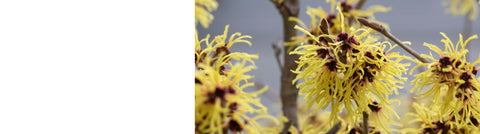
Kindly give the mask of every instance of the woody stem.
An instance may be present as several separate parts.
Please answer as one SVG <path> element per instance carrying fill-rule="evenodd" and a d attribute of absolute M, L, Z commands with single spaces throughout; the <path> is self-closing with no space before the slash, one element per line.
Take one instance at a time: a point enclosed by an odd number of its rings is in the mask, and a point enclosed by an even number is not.
<path fill-rule="evenodd" d="M 389 32 L 381 25 L 377 23 L 371 21 L 365 18 L 357 18 L 357 19 L 361 24 L 371 28 L 379 32 L 385 36 L 386 37 L 393 41 L 401 47 L 406 51 L 422 62 L 425 63 L 430 63 L 429 61 L 422 57 L 421 57 L 419 53 L 415 51 L 411 48 L 404 44 L 397 38 Z"/>
<path fill-rule="evenodd" d="M 357 10 L 361 10 L 362 6 L 363 7 L 367 0 L 360 0 L 356 5 L 355 9 Z M 350 27 L 351 26 L 353 21 L 354 21 L 354 17 L 353 16 L 349 17 L 348 23 Z"/>
<path fill-rule="evenodd" d="M 363 134 L 368 134 L 368 115 L 364 110 L 363 115 Z"/>

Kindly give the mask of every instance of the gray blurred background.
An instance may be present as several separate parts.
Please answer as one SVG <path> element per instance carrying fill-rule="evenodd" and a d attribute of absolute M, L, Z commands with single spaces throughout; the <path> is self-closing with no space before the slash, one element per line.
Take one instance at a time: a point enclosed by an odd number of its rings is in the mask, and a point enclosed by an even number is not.
<path fill-rule="evenodd" d="M 248 73 L 256 77 L 252 79 L 259 87 L 261 84 L 270 86 L 268 92 L 262 95 L 262 103 L 269 108 L 269 113 L 275 115 L 280 114 L 280 100 L 279 96 L 280 80 L 280 70 L 274 57 L 274 52 L 272 48 L 272 43 L 283 39 L 282 22 L 280 14 L 273 4 L 268 0 L 217 0 L 219 5 L 218 9 L 212 13 L 216 17 L 207 30 L 199 25 L 197 28 L 199 34 L 199 38 L 203 38 L 208 34 L 215 36 L 223 33 L 225 25 L 230 24 L 229 34 L 236 32 L 240 32 L 244 35 L 249 35 L 253 37 L 250 41 L 254 44 L 250 47 L 245 44 L 237 44 L 232 47 L 232 52 L 245 52 L 259 55 L 259 59 L 254 62 L 258 68 Z M 427 54 L 428 48 L 423 46 L 424 42 L 434 44 L 443 49 L 443 44 L 440 40 L 444 38 L 438 32 L 444 32 L 455 44 L 458 40 L 458 34 L 463 31 L 463 25 L 465 20 L 464 16 L 455 16 L 445 13 L 447 7 L 442 4 L 445 0 L 368 0 L 363 8 L 365 9 L 372 5 L 381 5 L 392 8 L 391 12 L 375 14 L 377 20 L 389 24 L 392 33 L 403 41 L 408 41 L 412 42 L 412 48 L 421 53 Z M 314 7 L 320 6 L 328 12 L 331 7 L 322 0 L 300 0 L 300 18 L 304 23 L 309 24 L 311 20 L 305 12 L 307 6 Z M 470 43 L 472 49 L 470 51 L 471 59 L 477 60 L 480 49 L 480 40 L 476 39 Z M 480 15 L 473 23 L 473 34 L 480 34 Z M 404 89 L 400 89 L 400 95 L 404 95 L 410 93 L 410 83 L 406 81 Z M 398 46 L 392 51 L 398 51 L 403 55 L 412 56 Z M 407 75 L 409 81 L 413 80 L 413 76 Z M 247 90 L 255 90 L 254 86 Z M 410 68 L 416 65 L 413 62 Z M 433 51 L 432 55 L 437 56 Z"/>

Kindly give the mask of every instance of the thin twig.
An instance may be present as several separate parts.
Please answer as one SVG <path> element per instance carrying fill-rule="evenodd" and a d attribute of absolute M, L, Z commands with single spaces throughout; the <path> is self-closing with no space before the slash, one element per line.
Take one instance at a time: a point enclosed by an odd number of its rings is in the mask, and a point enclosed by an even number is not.
<path fill-rule="evenodd" d="M 471 36 L 473 31 L 472 32 L 473 26 L 473 21 L 469 18 L 471 17 L 469 17 L 472 12 L 473 11 L 469 11 L 465 16 L 465 19 L 463 27 L 463 36 L 468 38 L 469 37 Z M 468 44 L 470 43 L 467 43 L 466 48 L 467 50 L 471 50 L 471 45 Z M 466 58 L 468 62 L 470 59 L 470 54 L 466 54 Z"/>
<path fill-rule="evenodd" d="M 265 96 L 261 98 L 263 99 L 262 100 L 264 99 L 262 98 L 267 98 L 266 99 L 271 101 L 272 102 L 279 102 L 279 98 L 276 96 L 274 95 L 277 94 L 272 91 L 274 90 L 266 90 L 265 92 L 260 95 Z M 254 83 L 254 87 L 256 91 L 258 91 L 264 88 L 265 86 L 265 84 L 264 83 L 259 81 L 255 81 Z"/>
<path fill-rule="evenodd" d="M 364 5 L 365 4 L 367 0 L 361 0 L 356 4 L 355 9 L 357 10 L 361 10 Z M 351 17 L 349 17 L 349 20 L 348 23 L 350 27 L 354 19 L 353 16 Z"/>
<path fill-rule="evenodd" d="M 424 58 L 420 56 L 420 54 L 415 51 L 411 48 L 404 44 L 397 38 L 389 32 L 381 25 L 377 23 L 376 23 L 364 18 L 357 18 L 357 19 L 360 23 L 373 29 L 379 32 L 396 43 L 405 50 L 419 60 L 424 63 L 430 63 L 429 61 Z"/>
<path fill-rule="evenodd" d="M 363 7 L 367 0 L 360 0 L 357 4 L 355 8 L 355 9 L 359 10 Z"/>
<path fill-rule="evenodd" d="M 339 122 L 333 126 L 330 130 L 325 133 L 327 134 L 334 134 L 338 131 L 340 130 L 341 126 L 341 122 Z"/>
<path fill-rule="evenodd" d="M 363 115 L 363 134 L 368 134 L 368 115 L 364 110 Z"/>
<path fill-rule="evenodd" d="M 279 46 L 280 43 L 281 45 L 281 41 L 279 39 L 276 43 L 272 43 L 272 47 L 274 51 L 275 57 L 276 60 L 279 68 L 281 71 L 283 68 L 283 66 L 280 59 L 281 49 Z"/>

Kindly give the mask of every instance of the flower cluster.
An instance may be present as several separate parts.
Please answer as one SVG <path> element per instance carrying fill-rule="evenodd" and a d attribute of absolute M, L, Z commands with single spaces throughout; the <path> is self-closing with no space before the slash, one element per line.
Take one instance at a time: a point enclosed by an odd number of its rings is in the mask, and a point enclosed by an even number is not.
<path fill-rule="evenodd" d="M 297 86 L 300 90 L 299 94 L 304 96 L 307 101 L 307 108 L 315 106 L 315 112 L 321 109 L 331 108 L 331 113 L 329 120 L 331 125 L 339 121 L 338 115 L 344 107 L 347 111 L 347 121 L 355 124 L 362 116 L 362 112 L 372 113 L 375 115 L 383 116 L 374 119 L 389 119 L 385 121 L 373 121 L 378 127 L 374 130 L 383 130 L 389 132 L 383 123 L 390 122 L 392 113 L 398 117 L 389 106 L 392 100 L 387 99 L 389 95 L 398 94 L 397 90 L 406 78 L 401 76 L 406 70 L 407 63 L 399 63 L 404 59 L 408 59 L 408 57 L 402 56 L 397 52 L 389 52 L 397 45 L 391 45 L 388 41 L 379 42 L 377 37 L 371 34 L 371 29 L 357 28 L 351 27 L 348 31 L 337 34 L 322 34 L 317 36 L 306 30 L 296 26 L 296 28 L 310 37 L 314 42 L 310 44 L 303 44 L 290 53 L 300 55 L 297 69 L 292 71 L 298 75 L 293 82 L 301 81 Z M 341 7 L 337 7 L 337 10 L 341 11 Z M 340 19 L 344 15 L 340 12 Z M 330 41 L 321 40 L 326 38 Z M 342 32 L 344 30 L 342 25 Z"/>
<path fill-rule="evenodd" d="M 317 36 L 324 34 L 340 34 L 342 31 L 342 27 L 349 27 L 353 26 L 351 22 L 355 22 L 358 17 L 366 18 L 370 18 L 371 20 L 375 20 L 374 13 L 381 12 L 388 12 L 391 8 L 378 5 L 374 5 L 365 10 L 361 10 L 353 8 L 352 5 L 358 2 L 352 0 L 342 1 L 338 2 L 333 0 L 332 1 L 328 1 L 331 5 L 331 9 L 329 14 L 320 6 L 316 8 L 308 7 L 306 13 L 311 19 L 309 27 L 303 22 L 297 18 L 293 17 L 289 18 L 289 20 L 297 22 L 302 28 L 310 32 L 312 35 Z M 293 42 L 286 43 L 286 45 L 296 45 L 301 42 L 312 44 L 314 40 L 308 36 L 299 36 L 293 38 Z M 329 24 L 322 27 L 328 27 L 328 32 L 320 27 L 323 19 Z M 335 7 L 339 7 L 340 9 L 335 15 L 334 11 Z M 341 12 L 344 17 L 338 17 Z M 388 26 L 382 22 L 384 26 Z M 342 22 L 347 22 L 343 24 Z"/>
<path fill-rule="evenodd" d="M 475 77 L 479 68 L 474 66 L 478 63 L 480 63 L 480 59 L 472 63 L 467 62 L 465 55 L 469 52 L 465 47 L 470 40 L 478 38 L 476 34 L 464 41 L 462 36 L 460 33 L 458 43 L 454 44 L 452 42 L 444 33 L 440 34 L 446 38 L 441 40 L 445 45 L 445 51 L 443 51 L 435 45 L 424 43 L 424 45 L 428 47 L 433 51 L 437 53 L 440 57 L 436 59 L 431 55 L 423 55 L 421 56 L 432 60 L 432 63 L 421 63 L 417 61 L 418 65 L 414 69 L 421 66 L 425 66 L 429 69 L 416 75 L 415 76 L 415 80 L 411 82 L 415 85 L 412 92 L 419 88 L 420 92 L 426 86 L 431 86 L 428 90 L 419 94 L 422 98 L 433 97 L 433 103 L 439 105 L 439 116 L 444 117 L 439 121 L 450 121 L 452 126 L 458 128 L 470 128 L 467 126 L 478 126 L 478 119 L 480 119 L 479 103 L 480 99 L 480 95 L 478 91 L 480 84 L 477 78 Z"/>
<path fill-rule="evenodd" d="M 199 22 L 204 28 L 208 28 L 209 25 L 214 18 L 214 16 L 209 12 L 216 10 L 218 6 L 218 3 L 215 1 L 217 0 L 195 0 L 195 24 L 196 26 Z"/>
<path fill-rule="evenodd" d="M 299 126 L 298 130 L 292 126 L 290 133 L 295 133 L 299 132 L 299 130 L 303 133 L 309 134 L 325 132 L 329 130 L 331 128 L 327 125 L 330 124 L 327 122 L 330 115 L 330 112 L 314 112 L 308 107 L 306 107 L 306 103 L 303 101 L 304 102 L 299 102 L 298 114 L 299 122 Z"/>
<path fill-rule="evenodd" d="M 448 0 L 444 2 L 444 5 L 448 5 L 449 7 L 447 11 L 445 12 L 450 13 L 451 13 L 454 15 L 465 15 L 469 12 L 470 12 L 469 16 L 468 16 L 470 20 L 474 20 L 477 18 L 479 10 L 480 1 L 476 0 Z"/>
<path fill-rule="evenodd" d="M 428 107 L 423 104 L 413 103 L 413 107 L 416 113 L 409 113 L 407 114 L 415 118 L 407 123 L 414 124 L 418 124 L 419 128 L 410 128 L 402 129 L 400 133 L 421 133 L 425 134 L 452 133 L 472 133 L 480 131 L 478 127 L 478 121 L 475 120 L 473 123 L 475 125 L 458 126 L 454 120 L 448 119 L 448 116 L 442 116 L 439 112 L 441 108 L 437 105 L 433 105 Z"/>
<path fill-rule="evenodd" d="M 330 112 L 314 112 L 309 108 L 306 107 L 306 101 L 302 99 L 302 101 L 297 101 L 298 109 L 297 108 L 299 124 L 298 128 L 296 128 L 292 124 L 288 130 L 288 133 L 293 134 L 300 134 L 298 133 L 307 134 L 316 134 L 328 131 L 330 129 L 331 129 L 329 125 L 328 119 L 330 115 Z M 284 128 L 284 124 L 282 123 L 276 125 L 272 122 L 273 123 L 268 123 L 261 133 L 281 133 L 282 129 Z M 288 120 L 285 116 L 279 116 L 278 120 L 282 120 L 285 122 L 289 121 Z M 343 126 L 340 127 L 344 127 L 344 124 Z"/>
<path fill-rule="evenodd" d="M 244 74 L 256 67 L 252 59 L 258 58 L 258 56 L 245 53 L 230 52 L 231 46 L 236 43 L 243 42 L 251 45 L 249 41 L 243 39 L 251 37 L 236 32 L 227 39 L 228 28 L 227 24 L 224 34 L 216 37 L 210 43 L 208 34 L 205 39 L 199 40 L 196 34 L 195 55 L 195 123 L 196 133 L 217 133 L 221 134 L 229 131 L 234 133 L 238 132 L 259 133 L 260 127 L 256 120 L 260 118 L 272 118 L 275 122 L 275 119 L 267 114 L 267 109 L 261 104 L 259 99 L 255 97 L 267 90 L 267 87 L 255 92 L 248 93 L 243 90 L 247 87 L 254 85 L 248 81 L 254 76 Z M 247 113 L 258 115 L 252 118 L 246 115 Z M 235 63 L 232 63 L 232 59 L 239 60 Z M 207 46 L 203 49 L 201 48 L 202 44 Z M 247 65 L 248 62 L 253 65 Z"/>
<path fill-rule="evenodd" d="M 370 29 L 362 27 L 356 18 L 366 18 L 376 22 L 374 13 L 381 12 L 388 12 L 390 8 L 377 5 L 371 6 L 365 10 L 360 10 L 358 0 L 325 0 L 332 7 L 329 13 L 319 7 L 315 8 L 307 7 L 307 14 L 312 19 L 308 26 L 297 18 L 292 17 L 288 20 L 297 22 L 296 29 L 305 34 L 293 37 L 291 42 L 286 42 L 285 46 L 292 46 L 286 51 L 293 55 L 298 55 L 297 68 L 291 71 L 296 74 L 295 79 L 291 82 L 299 88 L 299 93 L 305 100 L 305 104 L 300 106 L 298 128 L 290 126 L 288 133 L 319 133 L 335 130 L 340 133 L 377 133 L 397 131 L 401 133 L 472 133 L 480 131 L 479 127 L 480 111 L 480 83 L 476 75 L 480 67 L 475 66 L 480 62 L 480 58 L 473 63 L 467 62 L 465 55 L 469 52 L 465 47 L 469 41 L 477 38 L 477 35 L 470 37 L 464 41 L 461 34 L 459 41 L 455 44 L 443 33 L 445 47 L 443 51 L 435 45 L 423 43 L 439 55 L 438 59 L 424 53 L 421 57 L 431 59 L 431 63 L 423 63 L 392 51 L 396 46 L 387 41 L 383 41 Z M 253 45 L 247 39 L 252 37 L 238 33 L 228 35 L 228 24 L 223 35 L 215 36 L 212 41 L 209 34 L 205 38 L 199 39 L 195 31 L 195 133 L 281 133 L 285 124 L 277 122 L 275 118 L 267 114 L 267 108 L 261 104 L 258 95 L 266 91 L 268 87 L 252 92 L 246 92 L 245 89 L 255 85 L 249 80 L 254 77 L 246 73 L 255 68 L 254 60 L 259 56 L 246 53 L 232 52 L 231 48 L 233 44 L 242 43 Z M 412 82 L 414 86 L 411 92 L 418 90 L 419 99 L 430 98 L 427 103 L 421 103 L 411 102 L 412 112 L 406 122 L 412 125 L 399 130 L 393 129 L 390 125 L 400 125 L 392 118 L 400 118 L 390 106 L 400 100 L 388 99 L 392 95 L 398 95 L 398 90 L 406 79 L 402 75 L 410 64 L 402 61 L 407 59 L 418 63 L 411 71 L 411 75 L 416 68 L 427 67 L 426 71 L 417 74 Z M 200 23 L 204 28 L 208 28 L 214 17 L 211 12 L 217 9 L 218 3 L 214 0 L 195 0 L 195 28 Z M 447 12 L 456 15 L 469 13 L 469 20 L 475 20 L 478 15 L 479 0 L 446 0 L 445 4 L 450 6 Z M 261 127 L 257 120 L 262 118 L 272 119 L 275 124 L 270 127 Z M 284 4 L 284 0 L 272 0 L 273 3 Z M 330 112 L 318 112 L 329 108 Z M 378 23 L 388 29 L 387 24 Z M 383 34 L 385 30 L 377 30 Z"/>

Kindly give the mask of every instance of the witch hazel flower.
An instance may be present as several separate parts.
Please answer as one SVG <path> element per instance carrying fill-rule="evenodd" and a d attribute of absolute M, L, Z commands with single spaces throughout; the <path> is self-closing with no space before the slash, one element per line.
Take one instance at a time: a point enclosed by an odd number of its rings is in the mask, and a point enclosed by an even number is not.
<path fill-rule="evenodd" d="M 453 14 L 454 16 L 461 15 L 466 15 L 470 12 L 469 16 L 467 16 L 471 21 L 476 20 L 477 17 L 479 12 L 480 1 L 476 0 L 447 0 L 443 2 L 444 7 L 445 6 L 448 6 L 448 8 L 446 11 L 446 13 Z"/>
<path fill-rule="evenodd" d="M 213 21 L 214 17 L 210 12 L 211 12 L 217 9 L 218 7 L 218 3 L 215 1 L 217 0 L 195 0 L 195 27 L 199 22 L 204 28 L 208 28 L 209 24 Z"/>
<path fill-rule="evenodd" d="M 443 115 L 439 112 L 441 107 L 437 105 L 427 106 L 425 104 L 413 103 L 412 107 L 413 107 L 416 113 L 407 113 L 408 116 L 415 117 L 407 123 L 412 124 L 417 124 L 418 126 L 414 128 L 405 128 L 399 131 L 400 133 L 413 134 L 413 133 L 418 134 L 418 133 L 425 134 L 436 134 L 440 133 L 444 134 L 451 133 L 467 133 L 465 134 L 474 133 L 478 133 L 480 130 L 478 127 L 478 120 L 473 120 L 472 125 L 459 126 L 457 123 L 448 116 Z"/>
<path fill-rule="evenodd" d="M 459 33 L 459 41 L 455 44 L 443 33 L 440 34 L 446 38 L 441 40 L 445 45 L 444 51 L 432 44 L 425 43 L 423 44 L 439 55 L 438 60 L 431 55 L 422 55 L 422 57 L 430 59 L 432 63 L 421 63 L 416 60 L 418 64 L 414 69 L 418 67 L 424 66 L 429 69 L 421 73 L 417 74 L 412 82 L 416 86 L 410 91 L 421 91 L 418 94 L 420 99 L 430 97 L 432 97 L 434 105 L 440 106 L 439 107 L 440 116 L 444 117 L 444 120 L 451 122 L 452 127 L 463 128 L 470 126 L 478 126 L 480 117 L 479 105 L 480 97 L 478 90 L 480 88 L 480 84 L 477 78 L 475 77 L 479 68 L 474 66 L 480 62 L 480 58 L 473 63 L 467 62 L 465 55 L 469 52 L 465 47 L 470 40 L 478 38 L 477 34 L 470 37 L 464 41 L 462 35 Z"/>
<path fill-rule="evenodd" d="M 362 17 L 363 18 L 370 18 L 371 20 L 375 20 L 374 13 L 383 12 L 388 12 L 391 8 L 378 5 L 373 5 L 369 7 L 365 10 L 361 10 L 353 8 L 352 5 L 358 2 L 354 0 L 341 1 L 337 1 L 333 0 L 326 2 L 331 4 L 330 11 L 326 11 L 320 6 L 313 8 L 307 6 L 306 13 L 310 18 L 310 24 L 306 24 L 298 18 L 294 17 L 290 17 L 289 20 L 297 22 L 298 25 L 307 31 L 314 36 L 334 34 L 340 34 L 342 31 L 342 27 L 351 27 L 356 26 L 348 22 L 356 21 L 354 18 Z M 301 35 L 292 38 L 293 41 L 285 43 L 287 46 L 290 45 L 296 46 L 300 42 L 311 44 L 316 43 L 310 36 L 306 35 Z M 329 38 L 319 38 L 320 42 L 330 41 Z M 339 7 L 341 9 L 335 12 L 335 7 Z M 326 22 L 324 25 L 322 21 L 323 18 Z M 342 13 L 343 18 L 338 17 Z M 388 28 L 386 24 L 382 23 L 382 24 Z M 319 26 L 326 27 L 323 29 Z"/>
<path fill-rule="evenodd" d="M 402 84 L 406 78 L 401 76 L 407 69 L 408 63 L 400 63 L 404 59 L 409 59 L 408 57 L 402 56 L 397 52 L 390 52 L 395 46 L 386 41 L 382 42 L 377 41 L 379 38 L 371 34 L 371 29 L 357 28 L 351 27 L 348 31 L 337 34 L 323 35 L 316 36 L 302 28 L 296 26 L 296 28 L 311 37 L 317 43 L 309 44 L 303 44 L 290 53 L 300 55 L 297 69 L 292 71 L 298 75 L 293 82 L 299 82 L 296 86 L 300 89 L 299 95 L 304 96 L 307 102 L 307 108 L 315 107 L 315 112 L 321 109 L 331 108 L 331 114 L 329 118 L 331 125 L 339 121 L 338 114 L 345 108 L 347 112 L 347 121 L 355 124 L 361 119 L 363 111 L 372 114 L 387 116 L 386 118 L 380 117 L 376 119 L 386 119 L 389 121 L 377 121 L 377 123 L 386 123 L 391 121 L 391 116 L 396 113 L 388 106 L 392 103 L 388 96 L 394 94 L 398 94 L 398 88 L 403 88 L 398 84 Z M 319 38 L 329 38 L 334 42 L 321 42 Z M 388 131 L 384 125 L 379 125 L 377 130 Z M 377 108 L 372 109 L 372 102 L 375 102 Z M 340 12 L 340 19 L 344 15 Z M 341 10 L 338 6 L 336 10 Z M 341 31 L 345 31 L 343 27 Z"/>
<path fill-rule="evenodd" d="M 199 39 L 196 34 L 195 53 L 195 133 L 216 133 L 221 134 L 230 132 L 233 133 L 260 133 L 261 127 L 257 122 L 258 119 L 265 118 L 271 119 L 278 124 L 273 116 L 267 115 L 267 108 L 261 104 L 257 96 L 266 91 L 268 86 L 255 92 L 245 92 L 244 89 L 255 85 L 249 81 L 253 76 L 245 74 L 256 67 L 252 59 L 258 59 L 258 56 L 245 53 L 231 52 L 230 49 L 232 45 L 241 42 L 251 45 L 249 41 L 243 39 L 251 37 L 235 33 L 228 38 L 228 26 L 227 24 L 224 34 L 217 36 L 210 43 L 208 34 L 206 39 Z M 202 48 L 202 44 L 207 47 Z M 252 114 L 255 116 L 246 116 Z"/>

